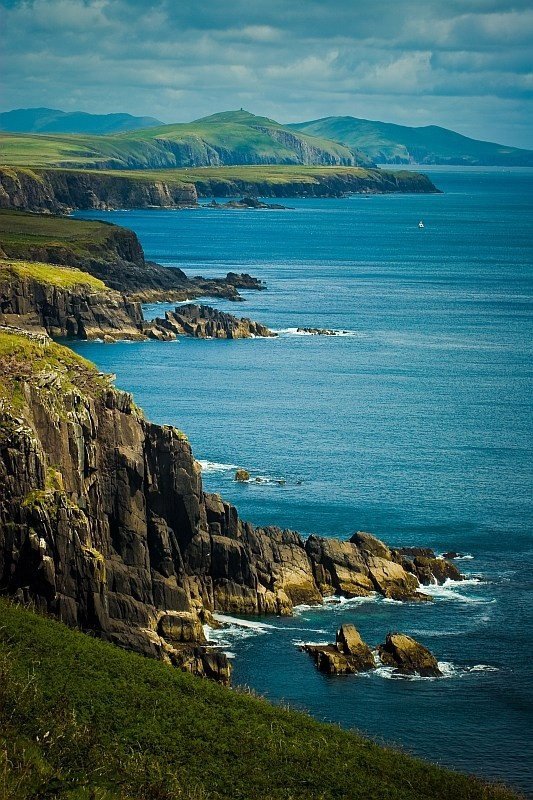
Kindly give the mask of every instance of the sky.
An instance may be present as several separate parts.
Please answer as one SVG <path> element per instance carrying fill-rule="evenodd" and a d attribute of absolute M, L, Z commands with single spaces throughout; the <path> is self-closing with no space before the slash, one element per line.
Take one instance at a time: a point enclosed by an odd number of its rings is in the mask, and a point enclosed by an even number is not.
<path fill-rule="evenodd" d="M 305 0 L 23 0 L 0 0 L 0 110 L 38 106 L 103 113 L 119 111 L 153 116 L 165 122 L 187 121 L 221 111 L 240 108 L 284 122 L 302 121 L 327 116 L 348 115 L 409 125 L 438 124 L 477 138 L 533 149 L 533 3 L 529 0 Z"/>

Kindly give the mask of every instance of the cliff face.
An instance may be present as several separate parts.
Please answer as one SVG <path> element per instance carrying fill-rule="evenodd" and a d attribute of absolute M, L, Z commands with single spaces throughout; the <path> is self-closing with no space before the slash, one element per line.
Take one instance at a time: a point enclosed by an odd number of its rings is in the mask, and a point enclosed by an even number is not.
<path fill-rule="evenodd" d="M 324 595 L 336 593 L 354 597 L 376 591 L 396 599 L 420 599 L 415 564 L 365 533 L 348 542 L 311 536 L 306 542 L 296 532 L 257 528 L 239 519 L 236 509 L 216 495 L 204 494 L 199 467 L 183 434 L 171 427 L 147 423 L 128 395 L 117 391 L 89 365 L 60 345 L 34 343 L 29 337 L 4 335 L 1 369 L 0 468 L 0 585 L 5 592 L 30 601 L 68 623 L 96 633 L 123 646 L 161 658 L 196 672 L 228 680 L 229 670 L 224 655 L 205 649 L 201 624 L 211 611 L 290 614 L 294 603 L 321 602 Z"/>
<path fill-rule="evenodd" d="M 329 173 L 317 172 L 310 176 L 281 181 L 271 180 L 249 180 L 245 178 L 211 177 L 195 176 L 195 186 L 199 197 L 231 197 L 247 195 L 254 197 L 315 197 L 319 198 L 340 197 L 355 193 L 369 194 L 380 193 L 435 193 L 439 191 L 426 175 L 410 172 L 369 169 L 360 174 L 353 172 L 332 169 Z"/>
<path fill-rule="evenodd" d="M 136 180 L 125 176 L 63 170 L 41 170 L 37 172 L 26 169 L 2 168 L 0 172 L 0 208 L 15 208 L 34 211 L 60 213 L 74 209 L 100 209 L 166 207 L 171 208 L 195 205 L 198 200 L 194 184 L 180 183 L 168 184 L 162 181 L 152 181 Z"/>
<path fill-rule="evenodd" d="M 408 172 L 389 172 L 377 169 L 355 172 L 339 169 L 280 181 L 255 178 L 249 181 L 246 177 L 204 176 L 195 171 L 193 183 L 182 183 L 148 180 L 139 172 L 139 178 L 124 175 L 68 170 L 34 170 L 5 167 L 0 169 L 0 207 L 43 212 L 61 213 L 74 209 L 159 208 L 173 208 L 196 205 L 198 196 L 211 197 L 259 196 L 264 197 L 336 197 L 352 193 L 393 193 L 400 192 L 429 193 L 438 191 L 426 175 Z"/>
<path fill-rule="evenodd" d="M 139 304 L 129 301 L 117 292 L 110 290 L 98 291 L 82 285 L 66 288 L 40 282 L 30 277 L 3 277 L 0 271 L 0 326 L 20 326 L 31 329 L 41 329 L 51 336 L 87 339 L 114 337 L 135 339 L 141 338 L 142 312 Z"/>

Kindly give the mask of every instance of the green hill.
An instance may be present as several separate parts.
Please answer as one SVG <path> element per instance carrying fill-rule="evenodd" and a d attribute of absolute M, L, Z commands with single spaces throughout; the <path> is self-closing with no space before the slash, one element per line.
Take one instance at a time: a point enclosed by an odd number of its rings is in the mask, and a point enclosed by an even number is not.
<path fill-rule="evenodd" d="M 287 127 L 299 132 L 328 138 L 352 148 L 360 149 L 377 163 L 398 163 L 513 166 L 533 166 L 533 151 L 521 149 L 469 138 L 453 131 L 438 126 L 410 127 L 344 116 L 345 117 L 328 117 L 312 121 L 293 124 Z"/>
<path fill-rule="evenodd" d="M 357 734 L 315 721 L 305 714 L 272 705 L 266 701 L 181 672 L 162 663 L 138 656 L 71 630 L 61 624 L 0 600 L 0 796 L 2 800 L 247 800 L 477 800 L 511 800 L 515 795 L 506 789 L 490 787 L 473 778 L 457 774 L 372 743 Z"/>
<path fill-rule="evenodd" d="M 31 133 L 113 134 L 118 132 L 158 126 L 162 124 L 159 120 L 147 116 L 139 117 L 124 113 L 100 114 L 93 114 L 82 112 L 65 112 L 57 109 L 43 108 L 31 108 L 27 109 L 16 109 L 11 111 L 0 113 L 0 131 Z"/>
<path fill-rule="evenodd" d="M 64 134 L 59 135 L 0 133 L 0 164 L 16 166 L 51 166 L 77 168 L 137 169 L 200 166 L 283 164 L 364 166 L 370 163 L 368 158 L 346 146 L 323 138 L 297 132 L 264 117 L 258 117 L 243 111 L 218 114 L 189 123 L 174 124 L 106 136 Z"/>

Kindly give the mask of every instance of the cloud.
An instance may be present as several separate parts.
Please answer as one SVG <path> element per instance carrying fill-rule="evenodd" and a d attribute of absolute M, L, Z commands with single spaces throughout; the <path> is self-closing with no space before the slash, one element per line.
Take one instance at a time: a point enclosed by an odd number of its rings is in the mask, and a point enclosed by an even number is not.
<path fill-rule="evenodd" d="M 166 121 L 188 120 L 217 111 L 242 106 L 285 122 L 338 114 L 348 114 L 408 124 L 442 124 L 473 136 L 533 147 L 529 122 L 533 115 L 533 76 L 532 67 L 533 11 L 525 0 L 373 0 L 244 0 L 199 2 L 167 0 L 0 0 L 3 89 L 1 100 L 3 108 L 41 105 L 98 112 L 120 111 L 157 116 Z"/>

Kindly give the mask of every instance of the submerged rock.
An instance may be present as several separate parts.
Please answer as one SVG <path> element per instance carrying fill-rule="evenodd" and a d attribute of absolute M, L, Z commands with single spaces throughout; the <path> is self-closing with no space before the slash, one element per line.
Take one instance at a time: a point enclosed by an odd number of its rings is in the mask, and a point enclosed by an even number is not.
<path fill-rule="evenodd" d="M 378 646 L 378 653 L 381 661 L 384 665 L 394 667 L 396 672 L 403 674 L 416 674 L 426 677 L 437 677 L 442 675 L 437 660 L 429 650 L 412 638 L 404 634 L 398 633 L 389 633 L 384 644 Z"/>

